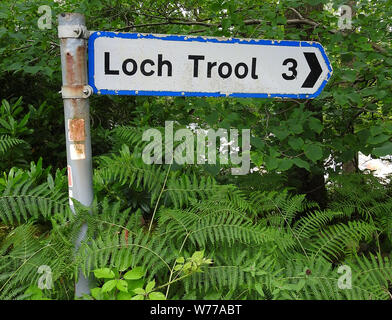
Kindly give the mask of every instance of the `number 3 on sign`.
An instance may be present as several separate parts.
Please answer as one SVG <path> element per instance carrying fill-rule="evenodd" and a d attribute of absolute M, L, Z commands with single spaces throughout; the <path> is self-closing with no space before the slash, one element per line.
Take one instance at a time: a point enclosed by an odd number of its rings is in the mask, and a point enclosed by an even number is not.
<path fill-rule="evenodd" d="M 283 64 L 284 66 L 290 63 L 292 64 L 288 69 L 290 72 L 291 70 L 291 75 L 289 75 L 286 73 L 282 73 L 282 77 L 286 80 L 293 80 L 296 78 L 297 74 L 297 69 L 296 71 L 297 66 L 297 62 L 295 59 L 289 58 L 283 62 Z"/>

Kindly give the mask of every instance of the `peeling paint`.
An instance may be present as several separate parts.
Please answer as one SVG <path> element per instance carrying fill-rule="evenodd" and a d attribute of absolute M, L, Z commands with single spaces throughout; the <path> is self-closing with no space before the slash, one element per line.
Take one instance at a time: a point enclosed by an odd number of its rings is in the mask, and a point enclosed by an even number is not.
<path fill-rule="evenodd" d="M 68 119 L 69 140 L 72 141 L 85 141 L 85 123 L 84 119 Z"/>
<path fill-rule="evenodd" d="M 68 180 L 68 187 L 71 188 L 73 187 L 72 170 L 72 169 L 70 165 L 67 166 Z M 72 192 L 71 190 L 70 193 Z"/>
<path fill-rule="evenodd" d="M 70 156 L 71 160 L 84 160 L 86 157 L 85 149 L 85 145 L 82 143 L 73 143 L 69 145 L 70 151 Z"/>

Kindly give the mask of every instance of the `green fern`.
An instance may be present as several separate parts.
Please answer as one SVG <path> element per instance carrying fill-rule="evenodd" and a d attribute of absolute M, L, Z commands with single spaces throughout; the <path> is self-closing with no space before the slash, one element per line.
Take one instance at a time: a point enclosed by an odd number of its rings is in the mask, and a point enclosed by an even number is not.
<path fill-rule="evenodd" d="M 318 210 L 308 213 L 308 215 L 303 217 L 296 222 L 293 227 L 293 231 L 297 238 L 301 240 L 308 239 L 315 235 L 319 231 L 324 227 L 330 223 L 336 218 L 342 216 L 342 212 L 336 212 L 329 210 L 322 211 Z"/>
<path fill-rule="evenodd" d="M 65 242 L 55 233 L 51 234 L 49 238 L 44 239 L 39 237 L 39 230 L 34 226 L 30 224 L 23 224 L 12 231 L 2 243 L 0 249 L 0 274 L 2 275 L 0 279 L 0 299 L 13 299 L 22 293 L 18 288 L 26 288 L 31 285 L 36 285 L 40 276 L 38 272 L 39 267 L 43 265 L 50 267 L 53 282 L 56 282 L 61 276 L 69 277 L 72 273 L 74 266 L 75 260 L 73 260 L 73 243 Z"/>
<path fill-rule="evenodd" d="M 184 175 L 178 176 L 176 173 L 169 178 L 165 191 L 176 208 L 180 208 L 189 205 L 190 201 L 198 199 L 205 200 L 210 196 L 217 192 L 218 187 L 216 182 L 213 178 L 204 176 L 198 177 L 194 174 L 189 178 L 188 175 Z"/>
<path fill-rule="evenodd" d="M 0 155 L 6 154 L 8 151 L 17 145 L 25 143 L 27 143 L 23 140 L 19 139 L 10 137 L 11 136 L 4 135 L 0 135 Z"/>
<path fill-rule="evenodd" d="M 324 229 L 310 244 L 309 250 L 317 256 L 319 255 L 324 257 L 329 260 L 334 259 L 339 259 L 340 255 L 349 254 L 355 252 L 358 247 L 360 240 L 369 241 L 377 230 L 377 229 L 374 225 L 361 221 L 350 221 L 347 223 L 342 223 L 334 225 Z"/>
<path fill-rule="evenodd" d="M 26 176 L 19 176 L 19 178 L 14 179 L 11 183 L 7 185 L 0 197 L 0 220 L 4 223 L 9 224 L 20 223 L 31 218 L 37 219 L 41 217 L 45 219 L 49 219 L 52 217 L 64 221 L 70 217 L 71 213 L 68 202 L 68 196 L 60 190 L 50 189 L 47 183 L 39 185 L 34 185 L 33 181 L 29 181 Z"/>

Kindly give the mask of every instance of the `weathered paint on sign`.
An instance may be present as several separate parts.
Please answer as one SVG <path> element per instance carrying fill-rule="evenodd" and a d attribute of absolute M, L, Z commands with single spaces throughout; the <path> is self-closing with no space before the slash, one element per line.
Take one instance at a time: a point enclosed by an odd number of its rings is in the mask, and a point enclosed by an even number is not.
<path fill-rule="evenodd" d="M 323 48 L 320 44 L 315 42 L 242 39 L 230 39 L 147 34 L 103 32 L 93 32 L 89 38 L 89 84 L 97 94 L 129 95 L 188 96 L 221 96 L 266 98 L 270 97 L 293 98 L 313 98 L 319 95 L 332 74 L 332 68 Z"/>

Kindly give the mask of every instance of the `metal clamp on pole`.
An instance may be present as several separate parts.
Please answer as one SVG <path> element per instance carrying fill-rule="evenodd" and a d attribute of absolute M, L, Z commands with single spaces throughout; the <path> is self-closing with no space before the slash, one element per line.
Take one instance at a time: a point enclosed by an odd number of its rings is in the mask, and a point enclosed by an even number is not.
<path fill-rule="evenodd" d="M 89 33 L 85 25 L 59 25 L 58 28 L 58 38 L 62 39 L 69 38 L 80 38 L 87 39 L 89 35 Z"/>
<path fill-rule="evenodd" d="M 64 99 L 86 99 L 90 97 L 93 92 L 93 90 L 91 86 L 87 85 L 81 86 L 83 85 L 69 86 L 62 86 L 61 92 L 63 100 Z"/>

